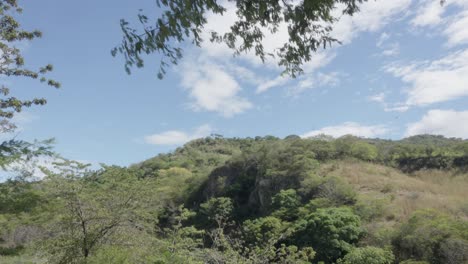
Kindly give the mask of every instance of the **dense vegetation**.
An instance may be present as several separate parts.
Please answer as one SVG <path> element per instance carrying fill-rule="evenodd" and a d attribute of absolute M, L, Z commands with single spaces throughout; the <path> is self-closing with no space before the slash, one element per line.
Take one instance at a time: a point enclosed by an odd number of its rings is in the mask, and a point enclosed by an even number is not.
<path fill-rule="evenodd" d="M 398 141 L 363 139 L 347 136 L 335 139 L 324 136 L 306 139 L 294 135 L 281 139 L 272 136 L 240 139 L 214 136 L 193 141 L 169 154 L 163 154 L 127 168 L 111 166 L 93 172 L 80 163 L 66 161 L 44 171 L 48 175 L 40 181 L 13 179 L 0 184 L 0 263 L 338 263 L 347 264 L 376 263 L 465 263 L 468 259 L 468 205 L 466 201 L 468 141 L 432 136 L 417 136 Z"/>

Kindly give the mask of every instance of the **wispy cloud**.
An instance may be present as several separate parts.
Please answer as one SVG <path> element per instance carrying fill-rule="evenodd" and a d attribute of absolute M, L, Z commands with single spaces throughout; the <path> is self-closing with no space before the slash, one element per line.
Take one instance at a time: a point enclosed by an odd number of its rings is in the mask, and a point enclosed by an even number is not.
<path fill-rule="evenodd" d="M 419 2 L 419 6 L 416 11 L 416 15 L 411 21 L 412 26 L 433 26 L 437 25 L 442 22 L 442 15 L 446 9 L 442 6 L 441 6 L 439 1 L 425 0 Z"/>
<path fill-rule="evenodd" d="M 382 93 L 375 94 L 367 97 L 368 100 L 374 102 L 380 103 L 384 103 L 385 101 L 385 93 L 381 92 Z"/>
<path fill-rule="evenodd" d="M 453 18 L 443 33 L 447 38 L 447 45 L 452 47 L 455 46 L 468 43 L 468 10 L 464 10 L 466 11 L 461 12 Z"/>
<path fill-rule="evenodd" d="M 448 137 L 455 137 L 468 139 L 468 111 L 442 110 L 438 109 L 434 109 L 427 112 L 422 118 L 422 119 L 414 123 L 409 124 L 406 131 L 405 136 L 409 136 L 421 134 L 427 134 L 442 135 Z"/>
<path fill-rule="evenodd" d="M 468 95 L 468 50 L 454 52 L 438 60 L 430 61 L 417 62 L 406 64 L 397 64 L 387 65 L 385 68 L 386 71 L 401 79 L 405 83 L 409 85 L 407 92 L 407 98 L 404 105 L 408 106 L 422 106 L 451 100 Z"/>
<path fill-rule="evenodd" d="M 354 135 L 354 136 L 370 138 L 381 136 L 386 134 L 391 130 L 385 125 L 362 125 L 358 123 L 352 122 L 346 122 L 339 125 L 333 126 L 329 126 L 316 130 L 310 131 L 300 136 L 304 138 L 316 136 L 322 134 L 329 135 L 334 137 L 338 137 L 346 135 Z"/>
<path fill-rule="evenodd" d="M 144 137 L 144 141 L 149 144 L 156 145 L 180 145 L 185 143 L 194 139 L 200 138 L 208 136 L 213 132 L 213 128 L 210 125 L 206 124 L 197 128 L 190 133 L 178 130 L 172 130 L 150 135 Z"/>
<path fill-rule="evenodd" d="M 210 13 L 207 17 L 208 22 L 202 35 L 205 40 L 202 44 L 200 56 L 206 60 L 212 69 L 233 69 L 233 65 L 239 66 L 239 62 L 245 62 L 243 67 L 243 74 L 227 77 L 227 71 L 223 70 L 222 77 L 216 79 L 203 77 L 200 83 L 212 85 L 217 83 L 226 81 L 227 87 L 222 87 L 228 91 L 226 95 L 216 96 L 220 93 L 210 88 L 202 88 L 198 85 L 188 82 L 184 82 L 184 86 L 189 88 L 191 96 L 195 100 L 194 109 L 201 110 L 216 111 L 227 117 L 250 109 L 252 105 L 247 99 L 239 97 L 236 93 L 239 89 L 238 79 L 246 80 L 256 86 L 257 94 L 265 92 L 275 87 L 292 87 L 294 95 L 309 88 L 336 84 L 338 76 L 334 72 L 318 71 L 331 62 L 336 56 L 335 49 L 323 50 L 313 55 L 311 60 L 303 65 L 305 75 L 297 79 L 293 79 L 287 76 L 280 76 L 281 69 L 277 65 L 277 58 L 268 58 L 264 65 L 253 51 L 240 55 L 236 60 L 232 59 L 233 51 L 222 43 L 212 43 L 208 40 L 212 31 L 221 33 L 228 32 L 237 18 L 235 4 L 228 2 L 224 2 L 228 10 L 221 16 Z M 375 32 L 390 22 L 392 17 L 406 10 L 412 0 L 396 0 L 376 3 L 371 1 L 362 4 L 360 12 L 354 16 L 344 16 L 337 8 L 335 16 L 340 18 L 334 29 L 332 35 L 337 37 L 343 44 L 348 44 L 361 32 Z M 263 43 L 265 52 L 274 54 L 276 50 L 289 40 L 288 28 L 286 23 L 282 23 L 274 34 L 267 29 L 263 30 L 264 36 Z M 260 66 L 266 71 L 266 76 L 275 76 L 268 79 L 250 74 Z M 227 108 L 221 108 L 216 98 L 234 98 L 229 103 Z M 383 52 L 388 55 L 395 55 L 398 51 L 395 47 L 389 49 Z M 204 72 L 203 66 L 199 66 L 195 61 L 189 62 L 197 68 L 203 68 L 198 72 Z M 225 62 L 228 57 L 230 62 Z M 211 94 L 210 98 L 205 94 Z"/>
<path fill-rule="evenodd" d="M 436 33 L 444 35 L 447 39 L 447 46 L 452 47 L 468 43 L 468 33 L 466 29 L 468 28 L 468 1 L 464 0 L 459 0 L 447 1 L 444 5 L 440 5 L 439 1 L 425 0 L 420 0 L 418 10 L 417 8 L 415 17 L 409 22 L 416 27 L 428 27 L 437 29 Z M 449 6 L 455 6 L 456 8 L 455 15 L 445 16 L 444 15 Z"/>

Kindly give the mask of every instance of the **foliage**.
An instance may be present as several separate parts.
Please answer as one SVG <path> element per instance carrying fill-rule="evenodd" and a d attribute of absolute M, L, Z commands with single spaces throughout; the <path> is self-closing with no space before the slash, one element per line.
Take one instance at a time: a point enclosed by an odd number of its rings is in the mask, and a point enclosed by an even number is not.
<path fill-rule="evenodd" d="M 337 206 L 342 205 L 351 205 L 355 203 L 356 197 L 356 193 L 350 185 L 345 182 L 341 179 L 336 177 L 321 177 L 313 174 L 301 181 L 301 188 L 300 190 L 303 196 L 309 198 L 322 198 L 326 199 L 331 202 Z"/>
<path fill-rule="evenodd" d="M 30 161 L 34 158 L 41 156 L 43 157 L 48 156 L 53 156 L 52 145 L 54 141 L 53 139 L 41 141 L 36 141 L 32 143 L 20 140 L 16 140 L 12 140 L 4 141 L 0 144 L 0 168 L 5 170 L 14 163 L 18 164 L 23 163 Z"/>
<path fill-rule="evenodd" d="M 200 209 L 200 213 L 206 216 L 209 221 L 212 221 L 217 224 L 219 228 L 223 228 L 227 223 L 232 216 L 233 206 L 231 199 L 224 197 L 220 197 L 218 198 L 212 198 L 205 203 L 201 204 Z"/>
<path fill-rule="evenodd" d="M 0 79 L 7 80 L 20 77 L 30 79 L 39 79 L 40 82 L 56 88 L 60 88 L 60 83 L 47 77 L 48 73 L 53 70 L 53 66 L 49 64 L 34 70 L 25 67 L 25 61 L 18 44 L 26 41 L 30 41 L 41 37 L 42 33 L 37 30 L 27 30 L 22 28 L 16 17 L 21 14 L 22 10 L 18 5 L 18 0 L 0 0 Z M 0 145 L 0 166 L 4 171 L 9 165 L 22 163 L 40 155 L 51 155 L 50 148 L 51 141 L 35 142 L 31 143 L 14 139 L 3 141 Z M 44 105 L 47 101 L 43 98 L 39 98 L 21 99 L 10 95 L 12 92 L 11 87 L 7 86 L 6 82 L 2 82 L 0 89 L 0 134 L 13 132 L 17 126 L 12 122 L 12 118 L 26 107 L 30 107 L 34 105 Z"/>
<path fill-rule="evenodd" d="M 48 176 L 45 180 L 48 195 L 48 199 L 54 203 L 51 218 L 49 224 L 54 226 L 54 236 L 46 242 L 46 246 L 50 254 L 50 263 L 72 263 L 84 261 L 101 246 L 107 243 L 109 237 L 114 236 L 126 228 L 138 228 L 138 215 L 137 211 L 144 202 L 152 202 L 139 199 L 145 191 L 138 183 L 137 178 L 124 169 L 116 167 L 106 167 L 105 170 L 93 173 L 86 171 L 86 165 L 75 162 L 66 162 L 56 165 L 57 172 L 47 171 Z"/>
<path fill-rule="evenodd" d="M 268 57 L 277 57 L 279 66 L 283 67 L 285 72 L 294 77 L 302 72 L 301 66 L 312 59 L 313 53 L 334 43 L 340 41 L 331 36 L 332 25 L 338 20 L 332 13 L 336 10 L 344 15 L 352 15 L 359 11 L 358 4 L 366 0 L 337 0 L 303 1 L 299 2 L 290 0 L 283 1 L 275 0 L 235 1 L 234 7 L 237 19 L 226 33 L 220 32 L 204 32 L 208 14 L 224 15 L 230 7 L 229 2 L 223 2 L 210 0 L 196 1 L 174 0 L 176 1 L 158 0 L 157 5 L 160 15 L 154 19 L 143 13 L 138 14 L 139 28 L 132 27 L 128 21 L 122 19 L 120 23 L 123 34 L 122 44 L 112 50 L 112 56 L 122 52 L 126 60 L 125 69 L 129 74 L 131 67 L 135 66 L 139 68 L 144 66 L 143 54 L 160 53 L 162 57 L 158 77 L 162 79 L 169 63 L 176 64 L 182 58 L 183 50 L 179 43 L 189 41 L 198 46 L 204 41 L 202 33 L 209 33 L 211 42 L 223 43 L 233 50 L 235 55 L 252 51 L 264 62 Z M 289 39 L 275 50 L 265 50 L 263 41 L 267 32 L 276 34 L 283 22 L 287 25 Z"/>
<path fill-rule="evenodd" d="M 340 264 L 364 264 L 362 263 L 371 264 L 394 264 L 394 256 L 392 252 L 388 250 L 383 249 L 374 247 L 365 247 L 363 248 L 356 248 L 352 250 L 342 259 L 337 262 Z"/>
<path fill-rule="evenodd" d="M 40 78 L 40 82 L 45 82 L 50 86 L 59 88 L 60 84 L 52 79 L 47 79 L 46 74 L 53 70 L 53 66 L 49 64 L 37 70 L 31 70 L 24 67 L 25 62 L 20 49 L 14 45 L 20 42 L 33 40 L 41 37 L 42 33 L 37 30 L 30 31 L 23 29 L 14 16 L 21 14 L 22 10 L 18 5 L 17 0 L 0 0 L 0 60 L 1 64 L 0 71 L 0 77 L 22 77 L 36 79 Z M 16 112 L 20 112 L 25 107 L 29 107 L 33 105 L 42 105 L 46 103 L 45 98 L 35 98 L 28 100 L 24 100 L 13 97 L 8 97 L 11 89 L 3 85 L 0 89 L 0 93 L 6 98 L 0 99 L 0 116 L 2 119 L 0 123 L 1 128 L 1 132 L 6 132 L 14 128 L 14 124 L 12 124 L 7 120 L 12 118 Z"/>
<path fill-rule="evenodd" d="M 352 245 L 358 241 L 362 233 L 361 225 L 359 217 L 352 212 L 349 208 L 345 207 L 339 208 L 321 208 L 296 222 L 296 231 L 293 242 L 298 245 L 310 246 L 316 250 L 317 254 L 316 258 L 320 261 L 324 261 L 327 263 L 332 263 L 344 255 L 352 249 Z"/>
<path fill-rule="evenodd" d="M 270 216 L 267 217 L 254 219 L 255 220 L 248 220 L 243 223 L 243 231 L 245 239 L 244 238 L 245 243 L 250 244 L 253 246 L 258 245 L 262 246 L 262 245 L 271 243 L 272 241 L 276 242 L 281 240 L 285 238 L 284 230 L 285 226 L 280 219 Z"/>
<path fill-rule="evenodd" d="M 468 259 L 468 245 L 467 241 L 468 235 L 468 226 L 466 221 L 457 221 L 443 214 L 430 210 L 417 211 L 407 222 L 402 226 L 400 232 L 394 239 L 393 244 L 397 253 L 397 259 L 403 260 L 408 259 L 423 260 L 432 263 L 465 263 Z"/>
<path fill-rule="evenodd" d="M 301 204 L 301 198 L 294 189 L 289 189 L 287 190 L 282 190 L 272 198 L 272 206 L 274 210 L 273 215 L 278 217 L 282 219 L 290 221 L 296 218 L 298 213 L 298 209 Z"/>
<path fill-rule="evenodd" d="M 37 181 L 26 181 L 20 177 L 0 184 L 0 253 L 9 257 L 0 257 L 1 262 L 21 260 L 42 263 L 302 263 L 391 263 L 393 253 L 396 262 L 421 261 L 428 263 L 465 263 L 468 231 L 462 208 L 453 207 L 449 198 L 440 195 L 438 185 L 450 181 L 448 192 L 464 193 L 463 187 L 467 177 L 463 167 L 452 164 L 449 171 L 417 171 L 411 176 L 398 171 L 398 160 L 435 155 L 458 158 L 464 158 L 463 146 L 467 141 L 428 136 L 395 141 L 349 137 L 334 139 L 327 137 L 304 139 L 293 136 L 283 140 L 271 136 L 241 139 L 213 136 L 203 139 L 195 140 L 171 153 L 163 154 L 128 168 L 105 166 L 98 170 L 92 170 L 80 163 L 68 161 L 56 163 L 56 168 L 44 169 L 48 177 Z M 433 206 L 432 201 L 418 201 L 419 208 L 414 205 L 418 198 L 411 198 L 413 191 L 425 199 L 428 193 L 443 202 L 439 208 Z M 351 151 L 357 149 L 377 149 L 377 158 L 372 160 L 362 151 Z M 414 209 L 434 207 L 452 215 L 425 210 L 408 217 Z M 432 184 L 422 180 L 430 175 Z"/>

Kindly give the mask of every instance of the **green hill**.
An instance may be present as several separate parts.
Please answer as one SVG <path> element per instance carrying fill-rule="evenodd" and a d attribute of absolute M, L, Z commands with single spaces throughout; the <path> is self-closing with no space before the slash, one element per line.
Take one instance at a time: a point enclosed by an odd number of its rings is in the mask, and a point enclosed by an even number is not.
<path fill-rule="evenodd" d="M 292 135 L 282 139 L 271 136 L 241 139 L 216 136 L 192 141 L 170 153 L 163 154 L 126 168 L 112 166 L 96 171 L 89 171 L 78 163 L 66 162 L 47 172 L 48 177 L 36 182 L 13 180 L 0 184 L 1 263 L 344 263 L 348 264 L 381 263 L 466 263 L 468 259 L 468 141 L 425 135 L 395 141 L 375 139 L 364 139 L 348 136 L 336 139 L 324 136 L 306 139 Z"/>

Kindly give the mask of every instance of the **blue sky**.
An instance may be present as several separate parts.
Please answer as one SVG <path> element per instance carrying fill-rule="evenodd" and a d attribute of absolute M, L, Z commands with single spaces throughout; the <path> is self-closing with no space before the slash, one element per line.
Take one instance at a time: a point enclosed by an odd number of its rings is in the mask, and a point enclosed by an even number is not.
<path fill-rule="evenodd" d="M 215 133 L 230 137 L 240 137 L 270 135 L 281 137 L 294 134 L 306 137 L 324 133 L 336 136 L 351 134 L 364 137 L 398 138 L 421 133 L 440 134 L 451 137 L 468 137 L 468 0 L 448 0 L 445 6 L 441 7 L 438 0 L 414 0 L 370 1 L 362 6 L 362 12 L 354 17 L 342 17 L 335 28 L 334 35 L 344 43 L 320 52 L 305 67 L 305 74 L 294 80 L 279 75 L 281 71 L 273 59 L 262 65 L 251 53 L 233 59 L 231 51 L 222 45 L 204 43 L 201 48 L 185 47 L 185 56 L 179 65 L 171 68 L 163 81 L 156 78 L 159 58 L 157 54 L 147 58 L 145 68 L 133 71 L 132 75 L 125 74 L 122 57 L 113 58 L 109 52 L 122 39 L 118 20 L 135 18 L 140 7 L 151 13 L 157 13 L 154 1 L 70 1 L 44 0 L 40 1 L 20 1 L 25 11 L 19 19 L 25 28 L 42 30 L 44 34 L 42 39 L 22 44 L 28 66 L 34 68 L 51 62 L 56 68 L 51 76 L 62 82 L 62 89 L 56 90 L 27 80 L 17 79 L 0 80 L 9 83 L 15 96 L 22 98 L 45 97 L 49 100 L 47 106 L 28 109 L 16 118 L 19 128 L 17 138 L 26 140 L 56 138 L 56 151 L 67 158 L 97 163 L 128 165 L 174 149 L 189 140 Z M 209 16 L 207 30 L 225 31 L 235 18 L 231 10 L 223 17 Z M 272 50 L 286 39 L 285 30 L 274 36 L 266 36 L 265 47 Z"/>

